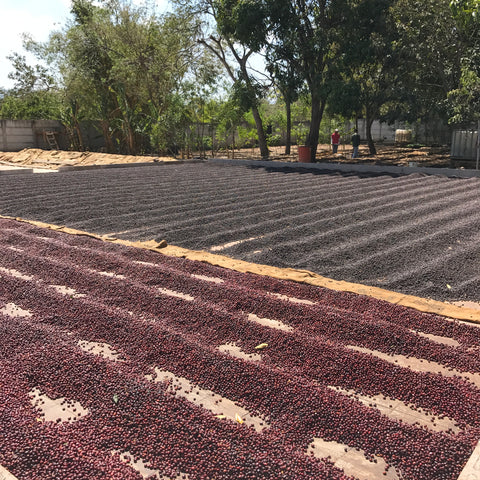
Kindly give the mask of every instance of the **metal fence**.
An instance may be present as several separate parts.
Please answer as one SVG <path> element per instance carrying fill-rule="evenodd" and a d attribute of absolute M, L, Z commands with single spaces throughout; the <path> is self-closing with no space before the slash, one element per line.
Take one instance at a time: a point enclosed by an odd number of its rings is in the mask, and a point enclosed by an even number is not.
<path fill-rule="evenodd" d="M 475 160 L 477 169 L 479 168 L 480 152 L 480 124 L 478 130 L 455 130 L 452 132 L 451 157 L 454 159 Z"/>

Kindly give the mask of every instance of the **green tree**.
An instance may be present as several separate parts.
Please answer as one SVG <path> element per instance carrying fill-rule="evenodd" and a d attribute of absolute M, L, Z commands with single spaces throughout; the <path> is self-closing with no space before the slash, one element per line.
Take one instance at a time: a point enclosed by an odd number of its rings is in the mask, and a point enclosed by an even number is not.
<path fill-rule="evenodd" d="M 455 89 L 449 92 L 449 100 L 451 104 L 451 112 L 450 123 L 467 126 L 480 120 L 480 76 L 466 64 L 463 68 L 459 86 Z"/>
<path fill-rule="evenodd" d="M 255 1 L 251 0 L 213 0 L 209 3 L 213 9 L 219 30 L 227 40 L 238 42 L 243 48 L 244 56 L 237 58 L 237 62 L 244 65 L 251 54 L 267 48 L 272 60 L 269 65 L 271 74 L 277 77 L 277 86 L 282 88 L 287 105 L 290 105 L 296 92 L 296 78 L 301 83 L 306 82 L 311 96 L 311 124 L 307 144 L 312 147 L 312 157 L 314 158 L 318 140 L 318 130 L 328 94 L 328 66 L 333 64 L 332 49 L 335 26 L 343 14 L 334 19 L 334 12 L 341 13 L 345 2 L 341 0 L 310 1 L 270 0 Z M 243 77 L 241 85 L 233 84 L 238 90 L 243 89 L 243 99 L 256 100 L 257 96 L 254 88 Z M 263 142 L 263 129 L 257 123 L 260 146 Z M 219 48 L 221 39 L 213 39 Z M 235 75 L 230 71 L 230 75 L 235 81 Z"/>
<path fill-rule="evenodd" d="M 57 119 L 61 110 L 62 97 L 56 86 L 54 79 L 46 66 L 38 64 L 34 66 L 27 64 L 25 56 L 15 53 L 7 57 L 11 62 L 14 69 L 8 76 L 15 82 L 13 88 L 4 92 L 0 101 L 0 118 L 17 119 Z"/>
<path fill-rule="evenodd" d="M 178 96 L 187 77 L 192 81 L 200 70 L 217 72 L 210 59 L 206 59 L 196 41 L 197 23 L 191 18 L 186 19 L 173 14 L 157 15 L 152 2 L 137 7 L 128 0 L 105 0 L 98 2 L 91 0 L 72 0 L 72 20 L 63 31 L 54 33 L 46 44 L 30 41 L 27 46 L 30 51 L 57 69 L 59 82 L 62 87 L 64 107 L 61 112 L 61 119 L 72 132 L 77 132 L 75 143 L 81 146 L 82 142 L 78 135 L 80 121 L 87 119 L 99 121 L 108 150 L 133 154 L 150 149 L 164 148 L 173 129 L 171 125 L 156 125 L 160 123 L 171 122 L 177 127 L 181 115 L 169 111 L 178 107 Z M 33 71 L 24 69 L 23 82 L 27 85 Z"/>
<path fill-rule="evenodd" d="M 25 93 L 20 95 L 11 90 L 4 93 L 0 100 L 0 118 L 5 119 L 27 120 L 48 119 L 58 120 L 62 108 L 62 98 L 57 92 L 45 91 L 36 91 Z"/>
<path fill-rule="evenodd" d="M 75 22 L 66 35 L 67 47 L 66 84 L 74 96 L 79 96 L 99 116 L 108 147 L 114 150 L 114 142 L 118 140 L 120 149 L 135 154 L 141 147 L 139 140 L 148 136 L 154 122 L 173 117 L 165 114 L 169 107 L 169 102 L 194 61 L 194 26 L 174 15 L 168 15 L 160 18 L 145 7 L 136 7 L 120 0 L 107 2 L 109 7 L 96 7 L 88 0 L 74 0 L 72 10 Z"/>
<path fill-rule="evenodd" d="M 451 108 L 450 123 L 467 125 L 476 122 L 480 122 L 480 0 L 453 0 L 450 5 L 460 38 L 461 47 L 460 51 L 461 71 L 461 76 L 458 86 L 449 92 L 449 101 Z"/>
<path fill-rule="evenodd" d="M 26 57 L 16 53 L 11 54 L 7 58 L 12 64 L 14 71 L 8 74 L 8 78 L 14 81 L 14 85 L 13 89 L 17 94 L 26 93 L 30 93 L 34 91 L 47 91 L 52 89 L 55 85 L 54 80 L 47 67 L 38 64 L 34 66 L 29 65 L 26 61 Z"/>
<path fill-rule="evenodd" d="M 114 132 L 112 124 L 113 117 L 112 112 L 116 109 L 114 90 L 114 82 L 112 74 L 113 62 L 111 58 L 105 36 L 102 32 L 109 21 L 109 16 L 107 11 L 87 0 L 73 0 L 71 12 L 73 16 L 73 24 L 68 28 L 62 41 L 55 45 L 59 54 L 64 53 L 61 69 L 66 89 L 66 95 L 69 102 L 77 103 L 85 110 L 87 116 L 97 118 L 100 123 L 108 152 L 115 152 L 114 141 Z"/>
<path fill-rule="evenodd" d="M 397 96 L 391 99 L 386 114 L 391 121 L 398 119 L 412 122 L 419 120 L 426 122 L 436 118 L 447 120 L 448 112 L 446 99 L 449 91 L 458 86 L 462 53 L 461 42 L 455 22 L 448 4 L 443 0 L 398 0 L 392 8 L 391 15 L 397 38 L 393 45 L 393 53 L 396 58 L 397 81 L 395 85 Z"/>
<path fill-rule="evenodd" d="M 350 8 L 350 15 L 346 22 L 347 27 L 343 36 L 337 67 L 340 73 L 338 81 L 332 85 L 332 93 L 328 105 L 330 113 L 336 113 L 348 117 L 365 116 L 367 142 L 372 155 L 377 154 L 371 131 L 374 119 L 379 119 L 381 108 L 392 95 L 395 82 L 395 73 L 396 59 L 393 54 L 392 45 L 395 38 L 393 29 L 389 23 L 388 10 L 393 0 L 365 0 L 352 2 Z"/>
<path fill-rule="evenodd" d="M 233 97 L 244 112 L 251 110 L 255 121 L 259 146 L 262 157 L 267 158 L 269 154 L 262 118 L 259 111 L 260 100 L 264 95 L 264 86 L 249 68 L 249 62 L 253 54 L 259 49 L 263 34 L 250 35 L 248 43 L 244 41 L 244 37 L 256 29 L 250 30 L 253 23 L 264 31 L 264 16 L 261 11 L 262 3 L 251 0 L 177 0 L 177 5 L 189 11 L 194 15 L 200 15 L 205 19 L 203 25 L 206 30 L 199 42 L 220 61 L 232 83 Z M 213 20 L 214 25 L 209 24 L 209 19 Z"/>
<path fill-rule="evenodd" d="M 230 145 L 233 153 L 235 148 L 235 135 L 237 130 L 243 119 L 244 111 L 239 106 L 237 102 L 231 96 L 226 101 L 220 104 L 217 118 L 218 122 L 217 129 L 218 141 L 224 141 L 227 149 Z"/>
<path fill-rule="evenodd" d="M 274 44 L 268 44 L 266 57 L 267 61 L 266 67 L 272 78 L 274 84 L 278 89 L 283 99 L 285 105 L 286 125 L 285 154 L 289 155 L 291 151 L 292 115 L 292 105 L 299 97 L 303 81 L 289 61 L 292 55 L 291 52 L 283 51 L 279 48 L 275 48 Z"/>
<path fill-rule="evenodd" d="M 311 108 L 310 127 L 306 142 L 311 150 L 311 160 L 315 159 L 319 136 L 319 129 L 327 101 L 332 90 L 332 86 L 339 78 L 338 62 L 341 51 L 342 36 L 350 14 L 350 6 L 348 0 L 323 0 L 319 1 L 301 0 L 266 0 L 270 22 L 270 31 L 267 39 L 274 49 L 280 52 L 279 57 L 285 59 L 296 74 L 305 82 L 310 98 Z"/>
<path fill-rule="evenodd" d="M 335 87 L 335 91 L 329 104 L 330 110 L 346 115 L 365 115 L 368 146 L 371 154 L 375 154 L 376 150 L 371 133 L 371 124 L 378 118 L 392 122 L 397 120 L 411 122 L 422 121 L 426 122 L 436 119 L 447 119 L 446 103 L 447 93 L 458 81 L 460 63 L 458 53 L 459 44 L 453 19 L 448 5 L 442 0 L 368 0 L 353 3 L 352 27 L 346 31 L 341 80 Z"/>

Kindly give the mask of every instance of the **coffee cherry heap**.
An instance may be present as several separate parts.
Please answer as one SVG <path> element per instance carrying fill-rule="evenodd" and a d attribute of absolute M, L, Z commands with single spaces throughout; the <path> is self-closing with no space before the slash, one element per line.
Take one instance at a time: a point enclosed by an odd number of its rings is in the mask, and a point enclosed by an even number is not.
<path fill-rule="evenodd" d="M 0 463 L 20 479 L 133 479 L 142 477 L 120 457 L 126 451 L 166 478 L 212 479 L 350 479 L 328 459 L 307 453 L 314 437 L 362 450 L 372 463 L 381 456 L 400 478 L 415 480 L 455 480 L 480 437 L 480 389 L 460 375 L 464 373 L 480 375 L 480 328 L 364 297 L 248 274 L 241 274 L 213 266 L 52 231 L 9 220 L 0 220 L 0 339 L 0 430 L 4 439 L 0 454 Z M 265 420 L 263 431 L 219 416 L 182 396 L 181 387 L 174 388 L 167 382 L 153 382 L 156 369 L 169 371 L 199 387 L 229 399 Z M 381 395 L 456 421 L 460 432 L 440 432 L 394 420 L 330 387 L 334 386 L 368 396 Z M 30 397 L 35 388 L 51 399 L 64 398 L 78 403 L 89 413 L 69 422 L 46 422 Z M 421 373 L 346 347 L 352 345 L 389 354 L 399 354 L 435 362 L 459 373 L 450 378 L 433 372 Z M 105 358 L 81 349 L 82 342 L 106 343 L 118 354 L 118 358 Z M 250 361 L 221 352 L 219 346 L 235 343 L 243 352 L 260 354 L 263 359 Z M 293 330 L 282 330 L 251 321 L 249 314 L 283 323 Z M 454 338 L 460 346 L 446 345 L 418 333 Z M 7 312 L 6 305 L 19 307 L 18 316 Z"/>

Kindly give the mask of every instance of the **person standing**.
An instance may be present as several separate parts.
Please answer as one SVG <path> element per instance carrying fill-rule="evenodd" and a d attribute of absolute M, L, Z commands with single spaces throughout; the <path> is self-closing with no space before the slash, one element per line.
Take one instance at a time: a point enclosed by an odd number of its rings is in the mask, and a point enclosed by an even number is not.
<path fill-rule="evenodd" d="M 334 133 L 331 135 L 331 139 L 332 147 L 333 154 L 336 154 L 338 150 L 338 148 L 340 141 L 340 135 L 338 129 L 335 129 Z"/>
<path fill-rule="evenodd" d="M 353 147 L 352 158 L 357 158 L 358 156 L 358 151 L 361 140 L 357 128 L 355 128 L 353 134 L 351 138 L 351 142 Z"/>

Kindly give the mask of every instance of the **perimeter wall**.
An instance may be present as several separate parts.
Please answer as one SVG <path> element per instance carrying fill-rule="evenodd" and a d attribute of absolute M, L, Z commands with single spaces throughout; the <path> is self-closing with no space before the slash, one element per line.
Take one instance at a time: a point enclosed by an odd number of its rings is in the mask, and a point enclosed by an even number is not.
<path fill-rule="evenodd" d="M 452 135 L 450 127 L 440 122 L 431 122 L 427 124 L 417 124 L 410 126 L 400 122 L 396 122 L 390 125 L 386 123 L 375 120 L 372 125 L 371 129 L 372 137 L 375 142 L 382 142 L 391 143 L 395 142 L 395 134 L 397 130 L 412 130 L 412 142 L 430 145 L 434 144 L 445 145 L 450 144 Z M 366 138 L 366 123 L 365 119 L 358 119 L 357 123 L 360 136 L 364 141 Z M 347 122 L 345 126 L 347 130 L 353 130 L 355 126 L 354 122 Z"/>
<path fill-rule="evenodd" d="M 0 151 L 18 151 L 27 148 L 36 148 L 49 149 L 48 144 L 44 136 L 45 131 L 61 132 L 63 128 L 59 121 L 48 120 L 0 120 Z"/>
<path fill-rule="evenodd" d="M 71 143 L 65 128 L 61 122 L 53 120 L 0 120 L 0 151 L 8 152 L 17 151 L 27 148 L 51 149 L 46 139 L 45 132 L 53 132 L 59 148 L 63 150 L 70 150 Z M 395 133 L 397 129 L 407 129 L 412 130 L 412 141 L 416 143 L 450 145 L 452 132 L 449 127 L 439 123 L 417 125 L 410 127 L 400 123 L 389 125 L 379 121 L 374 121 L 372 128 L 372 135 L 375 142 L 395 143 Z M 82 124 L 81 128 L 85 150 L 98 151 L 105 148 L 105 141 L 94 124 Z M 212 134 L 209 124 L 199 125 L 193 128 L 191 134 L 196 136 Z M 352 122 L 348 122 L 344 125 L 331 125 L 332 130 L 339 127 L 344 134 L 348 135 L 356 125 Z M 360 135 L 363 141 L 366 139 L 366 127 L 364 119 L 359 119 L 357 123 Z M 237 134 L 236 143 L 239 147 L 241 143 Z M 284 142 L 285 138 L 279 140 Z M 274 129 L 279 130 L 280 126 Z M 293 136 L 293 141 L 297 140 Z"/>
<path fill-rule="evenodd" d="M 19 151 L 28 148 L 32 148 L 51 149 L 46 139 L 45 132 L 53 132 L 58 146 L 62 150 L 70 150 L 70 140 L 65 128 L 60 121 L 53 120 L 0 120 L 0 151 L 9 152 Z M 87 150 L 98 150 L 104 147 L 104 141 L 93 124 L 84 124 L 82 127 L 82 133 Z"/>

